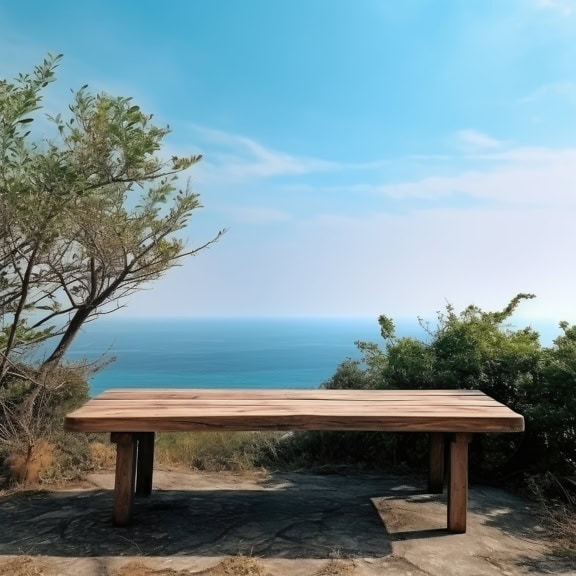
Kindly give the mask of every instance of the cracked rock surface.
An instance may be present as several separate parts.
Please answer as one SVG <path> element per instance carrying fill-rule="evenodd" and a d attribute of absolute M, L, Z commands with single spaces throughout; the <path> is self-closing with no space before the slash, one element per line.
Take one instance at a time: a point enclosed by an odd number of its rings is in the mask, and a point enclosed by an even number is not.
<path fill-rule="evenodd" d="M 445 496 L 425 494 L 414 479 L 370 473 L 319 475 L 304 473 L 261 474 L 197 473 L 155 471 L 153 496 L 135 500 L 134 523 L 128 528 L 114 528 L 111 521 L 113 474 L 107 473 L 90 475 L 89 485 L 78 489 L 21 492 L 0 497 L 0 575 L 15 573 L 1 568 L 24 563 L 38 571 L 28 573 L 49 576 L 118 576 L 133 574 L 183 576 L 195 573 L 251 576 L 251 572 L 221 562 L 231 558 L 247 557 L 257 562 L 259 576 L 344 576 L 399 575 L 464 576 L 540 574 L 576 575 L 574 560 L 558 558 L 553 553 L 528 502 L 500 490 L 471 486 L 467 534 L 457 535 L 447 533 Z"/>

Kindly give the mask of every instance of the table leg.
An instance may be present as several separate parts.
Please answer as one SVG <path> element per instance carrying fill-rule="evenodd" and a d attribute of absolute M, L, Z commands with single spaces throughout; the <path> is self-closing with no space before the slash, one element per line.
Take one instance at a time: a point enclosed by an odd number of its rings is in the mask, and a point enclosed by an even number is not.
<path fill-rule="evenodd" d="M 137 439 L 138 443 L 137 454 L 136 491 L 136 496 L 149 496 L 152 491 L 153 470 L 154 456 L 154 446 L 155 432 L 137 433 Z"/>
<path fill-rule="evenodd" d="M 444 433 L 438 432 L 430 433 L 429 473 L 428 486 L 428 492 L 433 493 L 442 493 L 444 486 L 444 473 L 445 451 L 445 437 Z"/>
<path fill-rule="evenodd" d="M 468 446 L 471 439 L 471 434 L 467 433 L 456 433 L 451 440 L 450 445 L 449 468 L 448 505 L 448 530 L 455 533 L 466 533 L 468 486 Z"/>
<path fill-rule="evenodd" d="M 117 445 L 116 467 L 114 495 L 114 514 L 113 516 L 114 524 L 118 526 L 125 526 L 129 524 L 131 520 L 133 504 L 136 466 L 136 439 L 134 433 L 111 433 L 111 441 Z"/>

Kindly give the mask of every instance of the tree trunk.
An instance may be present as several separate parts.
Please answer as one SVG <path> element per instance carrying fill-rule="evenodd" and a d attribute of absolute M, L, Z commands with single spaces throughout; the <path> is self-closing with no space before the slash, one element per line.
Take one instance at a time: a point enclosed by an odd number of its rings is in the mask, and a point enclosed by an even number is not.
<path fill-rule="evenodd" d="M 80 307 L 76 312 L 53 352 L 43 363 L 40 369 L 41 381 L 53 370 L 55 369 L 72 343 L 78 332 L 92 311 L 92 307 Z"/>
<path fill-rule="evenodd" d="M 14 344 L 15 339 L 22 312 L 26 304 L 30 286 L 30 280 L 33 269 L 35 265 L 35 259 L 39 249 L 39 245 L 37 242 L 29 258 L 22 282 L 22 288 L 18 306 L 14 314 L 8 338 L 0 363 L 0 384 L 6 375 L 8 362 L 8 358 Z"/>

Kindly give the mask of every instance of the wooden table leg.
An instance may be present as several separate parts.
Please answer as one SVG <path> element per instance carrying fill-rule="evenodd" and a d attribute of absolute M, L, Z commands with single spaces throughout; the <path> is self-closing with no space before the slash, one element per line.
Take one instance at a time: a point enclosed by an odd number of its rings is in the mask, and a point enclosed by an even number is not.
<path fill-rule="evenodd" d="M 466 533 L 468 488 L 468 446 L 471 439 L 471 434 L 467 433 L 456 433 L 450 443 L 449 470 L 448 503 L 448 530 L 455 533 Z"/>
<path fill-rule="evenodd" d="M 134 433 L 111 433 L 111 441 L 117 445 L 116 467 L 114 497 L 114 512 L 113 516 L 114 524 L 118 526 L 125 526 L 129 524 L 131 520 L 133 504 L 136 466 L 136 439 Z"/>
<path fill-rule="evenodd" d="M 136 492 L 136 496 L 149 496 L 152 491 L 153 470 L 154 456 L 154 446 L 155 432 L 145 432 L 143 433 L 138 433 L 137 438 L 138 443 L 137 454 Z"/>
<path fill-rule="evenodd" d="M 442 493 L 444 486 L 444 472 L 445 450 L 445 434 L 434 432 L 430 434 L 429 472 L 428 487 L 428 492 L 433 493 Z"/>

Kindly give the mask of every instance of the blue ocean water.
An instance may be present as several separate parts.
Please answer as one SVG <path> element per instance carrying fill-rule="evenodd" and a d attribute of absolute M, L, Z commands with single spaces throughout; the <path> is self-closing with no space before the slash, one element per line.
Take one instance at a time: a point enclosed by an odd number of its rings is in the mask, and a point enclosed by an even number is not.
<path fill-rule="evenodd" d="M 290 388 L 311 389 L 316 388 L 333 374 L 338 364 L 348 357 L 359 357 L 354 341 L 364 340 L 382 343 L 377 322 L 372 318 L 215 318 L 147 319 L 103 318 L 87 325 L 77 338 L 67 356 L 71 360 L 87 359 L 93 361 L 105 355 L 116 359 L 91 378 L 90 385 L 92 395 L 110 388 L 150 387 L 246 388 Z M 397 335 L 427 337 L 416 321 L 397 321 Z"/>
<path fill-rule="evenodd" d="M 71 360 L 85 359 L 94 360 L 105 354 L 117 358 L 91 379 L 91 392 L 95 394 L 110 388 L 129 387 L 272 388 L 316 388 L 333 373 L 339 363 L 347 357 L 358 357 L 354 340 L 379 340 L 379 328 L 375 319 L 323 318 L 200 318 L 202 319 L 101 319 L 87 326 L 77 338 L 67 356 Z"/>

